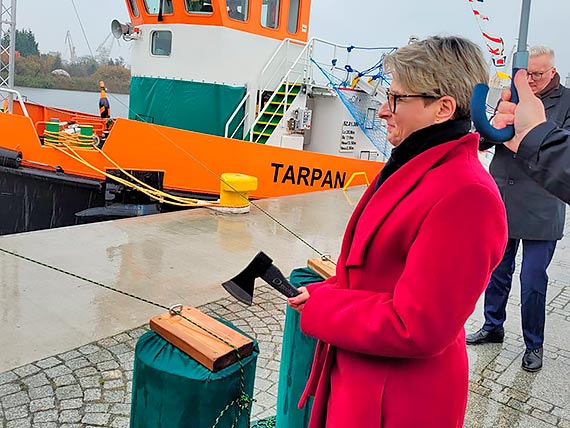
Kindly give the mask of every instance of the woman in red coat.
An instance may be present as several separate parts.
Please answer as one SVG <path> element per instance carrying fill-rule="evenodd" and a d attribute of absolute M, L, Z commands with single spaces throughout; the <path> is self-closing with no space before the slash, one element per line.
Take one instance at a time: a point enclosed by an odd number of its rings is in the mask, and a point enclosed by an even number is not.
<path fill-rule="evenodd" d="M 470 132 L 470 97 L 474 85 L 487 79 L 487 70 L 480 49 L 470 41 L 456 37 L 434 37 L 403 47 L 385 59 L 385 66 L 392 74 L 392 83 L 378 115 L 387 123 L 388 140 L 395 147 L 387 164 L 362 197 L 346 229 L 335 276 L 324 282 L 304 288 L 299 296 L 289 299 L 289 304 L 301 312 L 301 329 L 308 335 L 319 339 L 310 377 L 300 405 L 312 394 L 314 398 L 310 428 L 462 428 L 468 393 L 468 369 L 464 325 L 486 285 L 492 271 L 501 259 L 507 240 L 506 214 L 497 187 L 478 159 L 478 135 Z"/>

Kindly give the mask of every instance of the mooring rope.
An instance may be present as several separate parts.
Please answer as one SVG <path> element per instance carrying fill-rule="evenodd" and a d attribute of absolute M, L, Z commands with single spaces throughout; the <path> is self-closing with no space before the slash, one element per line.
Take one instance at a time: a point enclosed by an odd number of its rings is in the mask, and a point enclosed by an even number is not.
<path fill-rule="evenodd" d="M 238 406 L 238 414 L 231 428 L 235 428 L 244 410 L 251 411 L 251 405 L 255 400 L 247 394 L 245 386 L 245 369 L 243 365 L 243 359 L 237 347 L 219 335 L 182 314 L 182 305 L 167 306 L 145 298 L 115 288 L 103 283 L 49 264 L 40 261 L 0 247 L 0 252 L 32 263 L 97 286 L 105 289 L 166 310 L 172 315 L 176 315 L 181 317 L 190 323 L 233 349 L 236 354 L 240 372 L 240 389 L 237 397 L 231 401 L 222 409 L 220 414 L 216 419 L 212 428 L 216 428 L 224 414 L 231 408 L 236 405 Z"/>

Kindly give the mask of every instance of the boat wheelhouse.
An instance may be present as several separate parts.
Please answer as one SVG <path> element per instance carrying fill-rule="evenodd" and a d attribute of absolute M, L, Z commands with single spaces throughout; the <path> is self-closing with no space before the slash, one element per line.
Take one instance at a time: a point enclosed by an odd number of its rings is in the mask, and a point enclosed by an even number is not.
<path fill-rule="evenodd" d="M 265 198 L 358 185 L 369 181 L 378 173 L 387 150 L 383 132 L 376 116 L 382 100 L 381 60 L 375 69 L 375 80 L 355 71 L 348 63 L 356 48 L 308 38 L 310 10 L 309 0 L 126 0 L 131 23 L 112 22 L 113 33 L 131 43 L 132 61 L 129 119 L 106 119 L 82 113 L 22 102 L 18 94 L 3 84 L 0 93 L 9 99 L 8 111 L 0 115 L 1 157 L 9 161 L 0 170 L 1 198 L 24 206 L 15 214 L 6 214 L 4 233 L 74 224 L 81 221 L 152 213 L 182 206 L 217 205 L 221 187 L 230 185 L 221 176 L 226 173 L 257 178 L 257 185 L 245 186 L 251 198 Z M 69 187 L 76 189 L 71 204 L 66 197 Z M 379 47 L 379 57 L 390 49 Z"/>

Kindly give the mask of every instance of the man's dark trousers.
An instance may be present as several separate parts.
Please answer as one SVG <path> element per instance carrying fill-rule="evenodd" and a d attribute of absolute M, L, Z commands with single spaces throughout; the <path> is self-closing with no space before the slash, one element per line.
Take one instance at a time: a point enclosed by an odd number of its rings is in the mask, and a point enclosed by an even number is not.
<path fill-rule="evenodd" d="M 521 314 L 523 335 L 526 348 L 532 350 L 542 348 L 544 339 L 545 311 L 548 277 L 546 270 L 553 256 L 557 241 L 533 240 L 522 240 L 523 246 L 523 255 L 520 278 L 521 284 Z M 501 331 L 506 317 L 506 307 L 512 283 L 512 278 L 515 267 L 515 257 L 521 240 L 509 238 L 503 259 L 492 274 L 490 281 L 485 292 L 485 306 L 484 310 L 485 320 L 484 329 L 488 331 Z"/>

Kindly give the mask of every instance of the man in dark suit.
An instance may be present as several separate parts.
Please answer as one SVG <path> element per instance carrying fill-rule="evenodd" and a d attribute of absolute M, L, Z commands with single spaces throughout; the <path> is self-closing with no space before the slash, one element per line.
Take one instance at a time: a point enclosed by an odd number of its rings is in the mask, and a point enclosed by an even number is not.
<path fill-rule="evenodd" d="M 499 129 L 509 125 L 514 125 L 515 135 L 512 140 L 505 142 L 505 146 L 518 155 L 527 165 L 525 172 L 540 185 L 566 203 L 570 204 L 570 130 L 560 127 L 556 123 L 547 121 L 544 106 L 539 98 L 534 95 L 528 82 L 526 70 L 519 70 L 514 78 L 514 82 L 520 99 L 516 104 L 511 102 L 511 91 L 507 88 L 503 91 L 496 115 L 493 120 L 495 126 Z"/>
<path fill-rule="evenodd" d="M 528 164 L 506 147 L 500 144 L 495 146 L 495 153 L 489 169 L 499 188 L 506 206 L 509 230 L 509 238 L 503 259 L 493 273 L 485 293 L 485 323 L 481 329 L 467 336 L 467 344 L 498 343 L 503 342 L 504 334 L 503 324 L 506 318 L 506 307 L 515 267 L 515 258 L 519 245 L 522 240 L 523 252 L 520 278 L 521 284 L 521 312 L 523 335 L 526 347 L 522 362 L 522 369 L 533 372 L 542 369 L 546 297 L 548 278 L 546 270 L 551 260 L 558 240 L 562 238 L 565 219 L 565 204 L 540 186 L 527 174 Z M 534 94 L 543 101 L 547 118 L 562 128 L 570 129 L 570 90 L 560 84 L 560 77 L 556 70 L 553 50 L 542 45 L 530 49 L 528 72 L 529 84 Z M 493 143 L 482 141 L 481 149 L 489 148 Z"/>

